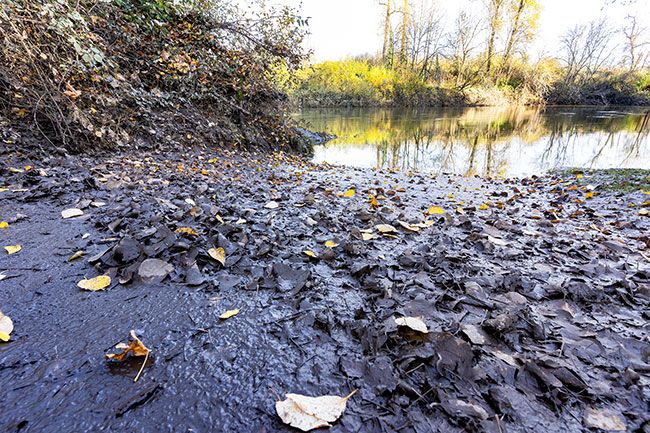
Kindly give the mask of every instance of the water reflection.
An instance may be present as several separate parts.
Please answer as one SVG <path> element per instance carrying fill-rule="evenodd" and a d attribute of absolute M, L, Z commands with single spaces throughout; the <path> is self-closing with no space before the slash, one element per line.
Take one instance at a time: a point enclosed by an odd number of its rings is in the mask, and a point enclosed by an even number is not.
<path fill-rule="evenodd" d="M 527 107 L 503 107 L 432 110 L 322 109 L 303 111 L 297 116 L 310 128 L 335 134 L 338 138 L 324 146 L 316 146 L 314 160 L 346 165 L 435 172 L 452 172 L 465 175 L 500 176 L 526 176 L 564 167 L 605 168 L 650 168 L 650 111 L 636 108 L 618 108 L 614 110 L 602 110 L 594 108 L 557 107 L 544 109 Z"/>

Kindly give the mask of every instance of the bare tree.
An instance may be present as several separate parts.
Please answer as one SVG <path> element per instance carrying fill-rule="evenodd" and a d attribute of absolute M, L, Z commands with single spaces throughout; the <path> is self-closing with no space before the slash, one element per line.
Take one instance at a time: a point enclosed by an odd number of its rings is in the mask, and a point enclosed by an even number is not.
<path fill-rule="evenodd" d="M 426 80 L 429 76 L 429 68 L 434 59 L 441 53 L 443 34 L 442 16 L 438 11 L 434 2 L 429 2 L 421 1 L 418 8 L 412 8 L 409 23 L 408 30 L 410 66 L 412 70 L 419 70 L 420 75 Z"/>
<path fill-rule="evenodd" d="M 614 32 L 608 25 L 604 17 L 584 25 L 578 25 L 567 31 L 561 40 L 561 45 L 564 52 L 566 66 L 565 71 L 565 84 L 582 84 L 593 79 L 596 73 L 603 69 L 611 60 L 611 54 L 614 48 L 611 43 Z"/>
<path fill-rule="evenodd" d="M 385 63 L 390 63 L 390 55 L 392 51 L 393 42 L 393 38 L 391 20 L 392 11 L 391 6 L 391 0 L 386 0 L 386 11 L 384 25 L 384 38 L 383 43 L 382 58 Z"/>
<path fill-rule="evenodd" d="M 473 53 L 478 47 L 478 37 L 482 31 L 480 21 L 476 19 L 464 11 L 461 11 L 456 18 L 454 28 L 448 36 L 448 47 L 450 50 L 450 56 L 456 77 L 455 84 L 458 89 L 463 90 L 475 81 L 480 72 L 477 68 L 473 72 L 470 67 L 470 61 Z"/>
<path fill-rule="evenodd" d="M 403 0 L 402 17 L 401 33 L 400 52 L 400 65 L 405 66 L 407 62 L 408 31 L 409 11 L 409 5 L 408 0 Z"/>
<path fill-rule="evenodd" d="M 623 60 L 629 71 L 632 72 L 645 67 L 650 59 L 650 52 L 645 48 L 650 45 L 650 41 L 645 38 L 647 32 L 647 28 L 640 26 L 635 16 L 626 16 L 627 23 L 622 31 L 625 42 L 625 49 L 626 53 Z"/>

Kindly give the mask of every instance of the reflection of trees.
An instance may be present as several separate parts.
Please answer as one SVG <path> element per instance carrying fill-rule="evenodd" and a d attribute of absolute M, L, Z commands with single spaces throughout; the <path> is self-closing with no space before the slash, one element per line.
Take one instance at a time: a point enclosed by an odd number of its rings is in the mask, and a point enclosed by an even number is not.
<path fill-rule="evenodd" d="M 624 146 L 629 159 L 638 156 L 650 132 L 650 114 L 629 116 L 604 112 L 602 118 L 595 119 L 593 110 L 572 109 L 571 115 L 527 107 L 451 109 L 419 111 L 415 110 L 376 110 L 358 109 L 329 111 L 320 110 L 310 115 L 309 111 L 303 115 L 313 129 L 330 132 L 339 137 L 327 147 L 365 147 L 370 144 L 376 148 L 376 162 L 378 167 L 407 170 L 411 169 L 438 172 L 451 171 L 468 175 L 498 176 L 505 174 L 509 165 L 518 161 L 508 161 L 513 142 L 525 147 L 544 139 L 546 143 L 540 159 L 541 165 L 549 167 L 564 166 L 571 161 L 572 153 L 583 142 L 578 138 L 586 134 L 606 132 L 606 139 L 598 142 L 592 163 L 596 162 L 613 146 Z"/>

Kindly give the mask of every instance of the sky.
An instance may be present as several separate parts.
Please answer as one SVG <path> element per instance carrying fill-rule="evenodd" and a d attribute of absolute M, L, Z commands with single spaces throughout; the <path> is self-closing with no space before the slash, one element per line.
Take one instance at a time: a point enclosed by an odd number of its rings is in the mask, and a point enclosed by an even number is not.
<path fill-rule="evenodd" d="M 382 14 L 383 10 L 379 0 L 282 0 L 287 4 L 296 6 L 302 3 L 303 16 L 310 17 L 309 21 L 311 33 L 306 43 L 308 48 L 313 49 L 313 61 L 331 60 L 357 55 L 378 53 L 381 49 Z M 626 15 L 634 13 L 645 26 L 650 27 L 650 0 L 637 0 L 629 4 L 630 0 L 617 0 L 617 5 L 604 7 L 605 3 L 611 3 L 612 0 L 539 0 L 542 5 L 542 11 L 539 24 L 539 33 L 531 47 L 532 57 L 538 57 L 542 54 L 557 54 L 557 48 L 560 37 L 570 28 L 577 24 L 586 23 L 605 14 L 610 25 L 622 26 Z M 451 21 L 460 9 L 472 3 L 470 10 L 480 13 L 481 0 L 436 0 L 446 19 Z"/>

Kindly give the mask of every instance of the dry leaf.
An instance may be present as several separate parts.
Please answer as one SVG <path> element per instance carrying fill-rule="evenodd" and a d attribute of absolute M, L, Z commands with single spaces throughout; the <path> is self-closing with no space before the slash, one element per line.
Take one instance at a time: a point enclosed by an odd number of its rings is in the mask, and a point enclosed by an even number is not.
<path fill-rule="evenodd" d="M 77 251 L 72 255 L 68 258 L 69 263 L 70 262 L 75 260 L 85 255 L 85 251 L 81 250 Z"/>
<path fill-rule="evenodd" d="M 488 210 L 489 208 L 490 207 L 486 204 L 482 204 L 479 206 L 479 210 Z"/>
<path fill-rule="evenodd" d="M 82 289 L 92 291 L 97 291 L 102 290 L 110 286 L 111 282 L 111 278 L 107 275 L 103 275 L 90 279 L 83 279 L 78 282 L 77 286 Z"/>
<path fill-rule="evenodd" d="M 412 225 L 406 222 L 398 220 L 398 222 L 401 226 L 407 230 L 414 232 L 418 232 L 420 231 L 420 227 L 416 225 Z"/>
<path fill-rule="evenodd" d="M 364 241 L 368 241 L 376 238 L 376 236 L 374 234 L 370 233 L 362 233 L 362 238 Z"/>
<path fill-rule="evenodd" d="M 427 211 L 428 214 L 431 215 L 440 215 L 445 213 L 445 211 L 442 207 L 436 206 L 431 206 Z"/>
<path fill-rule="evenodd" d="M 347 189 L 343 194 L 344 197 L 349 198 L 354 197 L 356 193 L 357 192 L 353 189 Z"/>
<path fill-rule="evenodd" d="M 81 216 L 85 213 L 81 209 L 73 208 L 69 208 L 71 209 L 66 209 L 61 212 L 61 214 L 62 218 L 66 219 Z"/>
<path fill-rule="evenodd" d="M 6 229 L 10 226 L 9 225 L 6 221 L 2 221 L 1 223 L 0 221 L 0 229 Z"/>
<path fill-rule="evenodd" d="M 324 245 L 329 248 L 334 248 L 338 246 L 339 244 L 334 241 L 330 240 L 327 240 Z"/>
<path fill-rule="evenodd" d="M 17 244 L 18 245 L 8 246 L 4 246 L 4 248 L 7 252 L 9 256 L 10 255 L 17 253 L 22 249 L 21 245 Z"/>
<path fill-rule="evenodd" d="M 208 254 L 215 260 L 221 264 L 223 266 L 225 266 L 225 259 L 226 261 L 225 250 L 221 247 L 217 247 L 219 248 L 212 248 L 208 250 Z"/>
<path fill-rule="evenodd" d="M 390 233 L 395 233 L 396 231 L 395 227 L 391 226 L 393 225 L 385 224 L 378 224 L 380 225 L 376 225 L 375 227 L 379 232 L 383 234 Z"/>
<path fill-rule="evenodd" d="M 145 346 L 136 334 L 135 330 L 130 330 L 130 337 L 127 344 L 123 343 L 118 343 L 115 347 L 118 353 L 110 353 L 106 354 L 106 357 L 111 360 L 122 362 L 130 355 L 138 357 L 144 356 L 145 358 L 141 367 L 134 380 L 136 383 L 143 370 L 151 350 Z"/>
<path fill-rule="evenodd" d="M 264 207 L 268 209 L 275 209 L 279 207 L 279 205 L 278 203 L 274 201 L 269 201 Z"/>
<path fill-rule="evenodd" d="M 239 314 L 240 310 L 238 309 L 232 309 L 234 310 L 229 310 L 223 313 L 219 316 L 220 319 L 224 319 L 224 320 L 232 317 L 238 314 Z"/>
<path fill-rule="evenodd" d="M 304 254 L 312 258 L 316 258 L 318 257 L 317 254 L 310 250 L 307 250 L 303 251 Z"/>
<path fill-rule="evenodd" d="M 508 242 L 502 239 L 493 237 L 489 235 L 488 236 L 488 240 L 492 243 L 498 246 L 504 246 L 508 245 Z"/>
<path fill-rule="evenodd" d="M 195 236 L 199 235 L 198 234 L 193 228 L 189 227 L 180 227 L 176 229 L 175 232 L 179 234 L 185 234 Z"/>
<path fill-rule="evenodd" d="M 395 318 L 395 323 L 399 326 L 404 326 L 409 328 L 415 331 L 420 332 L 425 334 L 429 332 L 427 326 L 421 318 L 417 317 L 402 317 L 400 318 Z"/>
<path fill-rule="evenodd" d="M 627 431 L 627 426 L 625 421 L 621 414 L 609 409 L 586 408 L 583 418 L 584 423 L 586 427 L 610 431 Z"/>
<path fill-rule="evenodd" d="M 12 320 L 7 316 L 0 311 L 0 340 L 4 342 L 9 341 L 11 334 L 14 328 Z"/>
<path fill-rule="evenodd" d="M 286 400 L 276 402 L 276 411 L 284 423 L 304 431 L 308 431 L 319 428 L 326 427 L 330 427 L 332 422 L 338 420 L 345 410 L 348 399 L 354 395 L 356 391 L 354 391 L 346 397 L 332 396 L 310 397 L 297 394 L 286 394 Z"/>

